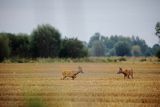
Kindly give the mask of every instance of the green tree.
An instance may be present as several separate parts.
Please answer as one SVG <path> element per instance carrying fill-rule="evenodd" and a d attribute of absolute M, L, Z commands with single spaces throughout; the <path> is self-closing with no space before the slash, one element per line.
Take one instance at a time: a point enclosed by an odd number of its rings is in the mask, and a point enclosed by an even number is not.
<path fill-rule="evenodd" d="M 29 35 L 22 33 L 20 33 L 16 35 L 16 37 L 17 47 L 15 47 L 16 49 L 15 48 L 16 54 L 19 58 L 20 57 L 29 57 L 30 55 L 30 51 L 29 53 L 30 48 L 30 44 Z"/>
<path fill-rule="evenodd" d="M 132 36 L 132 38 L 128 37 L 125 37 L 121 35 L 112 35 L 109 37 L 102 36 L 100 33 L 95 33 L 90 39 L 89 44 L 88 42 L 89 54 L 93 56 L 94 56 L 96 51 L 94 50 L 98 50 L 98 49 L 95 49 L 95 41 L 96 43 L 97 41 L 101 43 L 97 43 L 97 46 L 96 47 L 98 48 L 105 48 L 102 50 L 106 51 L 104 53 L 105 56 L 106 55 L 113 56 L 117 55 L 117 53 L 115 47 L 118 42 L 125 42 L 129 48 L 135 45 L 139 46 L 141 48 L 138 50 L 142 51 L 140 53 L 139 51 L 140 55 L 144 56 L 148 56 L 152 55 L 152 52 L 150 48 L 146 43 L 145 40 L 141 39 L 138 36 L 134 37 L 136 36 Z M 126 55 L 132 55 L 131 52 L 131 51 Z M 98 44 L 102 44 L 100 45 L 98 47 Z M 103 51 L 98 52 L 100 53 Z M 136 54 L 135 52 L 134 56 Z M 101 55 L 99 56 L 102 56 L 103 54 Z M 131 50 L 130 48 L 129 50 Z M 134 50 L 136 50 L 135 48 Z M 102 49 L 99 49 L 100 50 Z"/>
<path fill-rule="evenodd" d="M 160 22 L 157 22 L 156 27 L 155 25 L 156 34 L 155 32 L 156 35 L 159 39 L 160 40 Z M 160 41 L 159 41 L 159 42 L 160 42 Z"/>
<path fill-rule="evenodd" d="M 105 54 L 106 46 L 105 48 L 105 43 L 108 38 L 107 38 L 103 36 L 99 33 L 98 32 L 96 33 L 91 37 L 88 45 L 89 49 L 89 54 L 92 56 L 104 56 Z"/>
<path fill-rule="evenodd" d="M 157 56 L 160 60 L 160 50 L 156 53 L 156 58 Z"/>
<path fill-rule="evenodd" d="M 9 56 L 10 52 L 9 44 L 9 40 L 6 36 L 2 35 L 0 35 L 0 62 L 1 62 L 6 58 Z"/>
<path fill-rule="evenodd" d="M 11 52 L 10 57 L 28 57 L 30 55 L 29 48 L 30 46 L 29 35 L 23 33 L 15 34 L 8 33 L 4 33 L 7 38 L 9 38 L 9 45 Z"/>
<path fill-rule="evenodd" d="M 83 44 L 83 42 L 82 42 L 76 38 L 65 38 L 62 42 L 62 47 L 60 53 L 60 57 L 65 57 L 66 58 L 70 57 L 71 58 L 75 58 L 86 57 L 88 55 L 88 51 L 87 50 Z"/>
<path fill-rule="evenodd" d="M 141 56 L 142 55 L 140 46 L 138 45 L 133 45 L 131 51 L 132 55 L 135 56 Z"/>
<path fill-rule="evenodd" d="M 15 54 L 14 53 L 15 48 L 13 48 L 17 46 L 16 42 L 13 42 L 17 40 L 16 39 L 15 34 L 9 33 L 2 32 L 4 33 L 0 33 L 0 35 L 4 35 L 3 36 L 8 38 L 10 51 L 10 57 L 14 55 L 12 54 L 17 55 Z"/>
<path fill-rule="evenodd" d="M 114 48 L 114 43 L 115 45 L 114 41 L 113 41 L 109 39 L 105 41 L 105 44 L 108 49 L 110 49 Z"/>
<path fill-rule="evenodd" d="M 116 56 L 116 52 L 115 48 L 113 48 L 109 50 L 109 54 L 107 55 L 112 56 Z"/>
<path fill-rule="evenodd" d="M 94 42 L 96 41 L 100 41 L 101 35 L 98 31 L 97 33 L 96 33 L 91 37 L 90 38 L 88 45 L 89 49 L 90 48 L 92 47 Z"/>
<path fill-rule="evenodd" d="M 153 54 L 152 48 L 148 47 L 145 52 L 144 55 L 147 56 L 152 56 Z"/>
<path fill-rule="evenodd" d="M 91 49 L 93 53 L 92 52 L 93 56 L 105 56 L 105 48 L 104 44 L 100 41 L 95 41 L 93 44 L 92 48 Z"/>
<path fill-rule="evenodd" d="M 116 54 L 119 56 L 129 56 L 130 54 L 130 49 L 129 45 L 125 42 L 119 41 L 121 42 L 116 43 L 115 46 Z"/>
<path fill-rule="evenodd" d="M 58 30 L 55 29 L 55 28 L 48 24 L 44 24 L 46 25 L 37 25 L 39 26 L 35 29 L 33 31 L 31 35 L 31 46 L 32 56 L 35 57 L 57 57 L 59 54 L 61 42 L 61 36 Z"/>
<path fill-rule="evenodd" d="M 157 22 L 156 27 L 155 26 L 156 34 L 155 32 L 156 35 L 159 39 L 159 44 L 160 42 L 160 22 Z M 160 50 L 159 48 L 156 54 L 157 57 L 160 58 Z"/>
<path fill-rule="evenodd" d="M 145 40 L 140 39 L 138 36 L 136 37 L 133 36 L 132 39 L 132 46 L 136 45 L 140 46 L 141 52 L 143 56 L 148 56 L 149 52 L 149 48 L 145 41 Z"/>
<path fill-rule="evenodd" d="M 152 49 L 153 55 L 156 55 L 157 53 L 160 49 L 160 45 L 158 44 L 154 44 L 156 45 L 153 45 Z"/>

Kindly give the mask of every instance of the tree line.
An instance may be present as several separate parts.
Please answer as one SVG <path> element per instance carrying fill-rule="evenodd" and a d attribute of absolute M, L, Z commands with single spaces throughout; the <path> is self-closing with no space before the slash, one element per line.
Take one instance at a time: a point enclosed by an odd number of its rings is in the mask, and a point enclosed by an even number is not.
<path fill-rule="evenodd" d="M 72 57 L 70 58 L 84 57 L 88 55 L 87 50 L 84 46 L 82 41 L 81 41 L 76 38 L 66 38 L 66 37 L 62 39 L 61 36 L 60 32 L 52 26 L 48 24 L 44 24 L 46 25 L 38 25 L 38 27 L 32 31 L 32 32 L 30 35 L 22 33 L 15 34 L 11 33 L 0 33 L 0 61 L 2 61 L 6 58 L 33 58 L 42 57 L 46 58 L 49 57 L 53 58 L 58 57 L 65 57 L 63 58 Z"/>
<path fill-rule="evenodd" d="M 88 44 L 89 54 L 92 56 L 151 56 L 155 55 L 160 48 L 160 46 L 159 44 L 155 44 L 153 47 L 149 47 L 146 43 L 145 40 L 139 38 L 138 36 L 126 37 L 119 35 L 120 36 L 114 35 L 113 37 L 113 35 L 109 37 L 101 35 L 100 33 L 95 33 L 90 39 L 90 40 Z"/>
<path fill-rule="evenodd" d="M 91 37 L 89 42 L 88 45 L 88 51 L 90 56 L 158 56 L 156 57 L 160 58 L 160 45 L 158 44 L 154 44 L 153 47 L 149 47 L 146 43 L 145 40 L 142 39 L 137 36 L 127 37 L 125 37 L 121 35 L 115 35 L 109 36 L 111 37 L 101 35 L 99 32 L 97 32 Z M 155 34 L 158 38 L 160 44 L 160 22 L 157 22 L 155 28 Z"/>
<path fill-rule="evenodd" d="M 78 58 L 90 56 L 152 56 L 156 54 L 160 49 L 160 45 L 156 43 L 153 47 L 149 47 L 144 40 L 141 39 L 137 36 L 128 37 L 113 35 L 109 37 L 101 35 L 100 33 L 95 33 L 92 37 L 91 35 L 90 40 L 88 43 L 83 41 L 81 41 L 76 38 L 61 38 L 61 35 L 59 31 L 52 26 L 48 24 L 44 24 L 42 25 L 38 25 L 37 28 L 33 29 L 33 30 L 30 35 L 24 33 L 20 33 L 16 34 L 10 33 L 1 32 L 0 35 L 0 61 L 2 61 L 6 58 L 33 58 L 42 57 L 46 58 L 49 57 L 53 58 L 57 57 L 64 58 Z M 156 35 L 159 35 L 159 32 L 156 32 Z M 159 30 L 157 27 L 155 28 Z"/>

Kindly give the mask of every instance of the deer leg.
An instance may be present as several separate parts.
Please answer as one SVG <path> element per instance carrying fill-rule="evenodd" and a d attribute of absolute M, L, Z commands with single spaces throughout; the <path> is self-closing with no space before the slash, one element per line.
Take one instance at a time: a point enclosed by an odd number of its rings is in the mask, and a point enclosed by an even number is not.
<path fill-rule="evenodd" d="M 63 78 L 63 81 L 66 77 L 65 75 Z"/>
<path fill-rule="evenodd" d="M 72 77 L 72 80 L 74 80 L 74 77 Z"/>
<path fill-rule="evenodd" d="M 133 73 L 131 76 L 133 80 Z"/>
<path fill-rule="evenodd" d="M 128 79 L 130 79 L 130 75 L 128 75 Z"/>
<path fill-rule="evenodd" d="M 75 76 L 73 76 L 72 79 L 73 81 L 75 78 Z"/>

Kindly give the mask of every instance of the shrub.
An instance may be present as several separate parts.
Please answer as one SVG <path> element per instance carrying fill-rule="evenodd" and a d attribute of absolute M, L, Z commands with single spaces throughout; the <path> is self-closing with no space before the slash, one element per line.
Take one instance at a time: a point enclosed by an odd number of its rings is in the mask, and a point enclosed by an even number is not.
<path fill-rule="evenodd" d="M 121 57 L 117 60 L 122 61 L 126 61 L 128 60 L 124 57 Z"/>
<path fill-rule="evenodd" d="M 140 62 L 143 62 L 148 60 L 146 58 L 142 58 L 141 60 L 140 58 Z"/>

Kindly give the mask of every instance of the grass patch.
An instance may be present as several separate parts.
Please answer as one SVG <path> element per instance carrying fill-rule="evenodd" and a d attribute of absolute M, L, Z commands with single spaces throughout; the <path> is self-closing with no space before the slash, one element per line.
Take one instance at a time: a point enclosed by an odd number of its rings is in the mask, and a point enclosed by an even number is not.
<path fill-rule="evenodd" d="M 27 99 L 27 104 L 26 102 L 27 107 L 46 107 L 41 99 L 37 97 L 32 97 Z"/>

